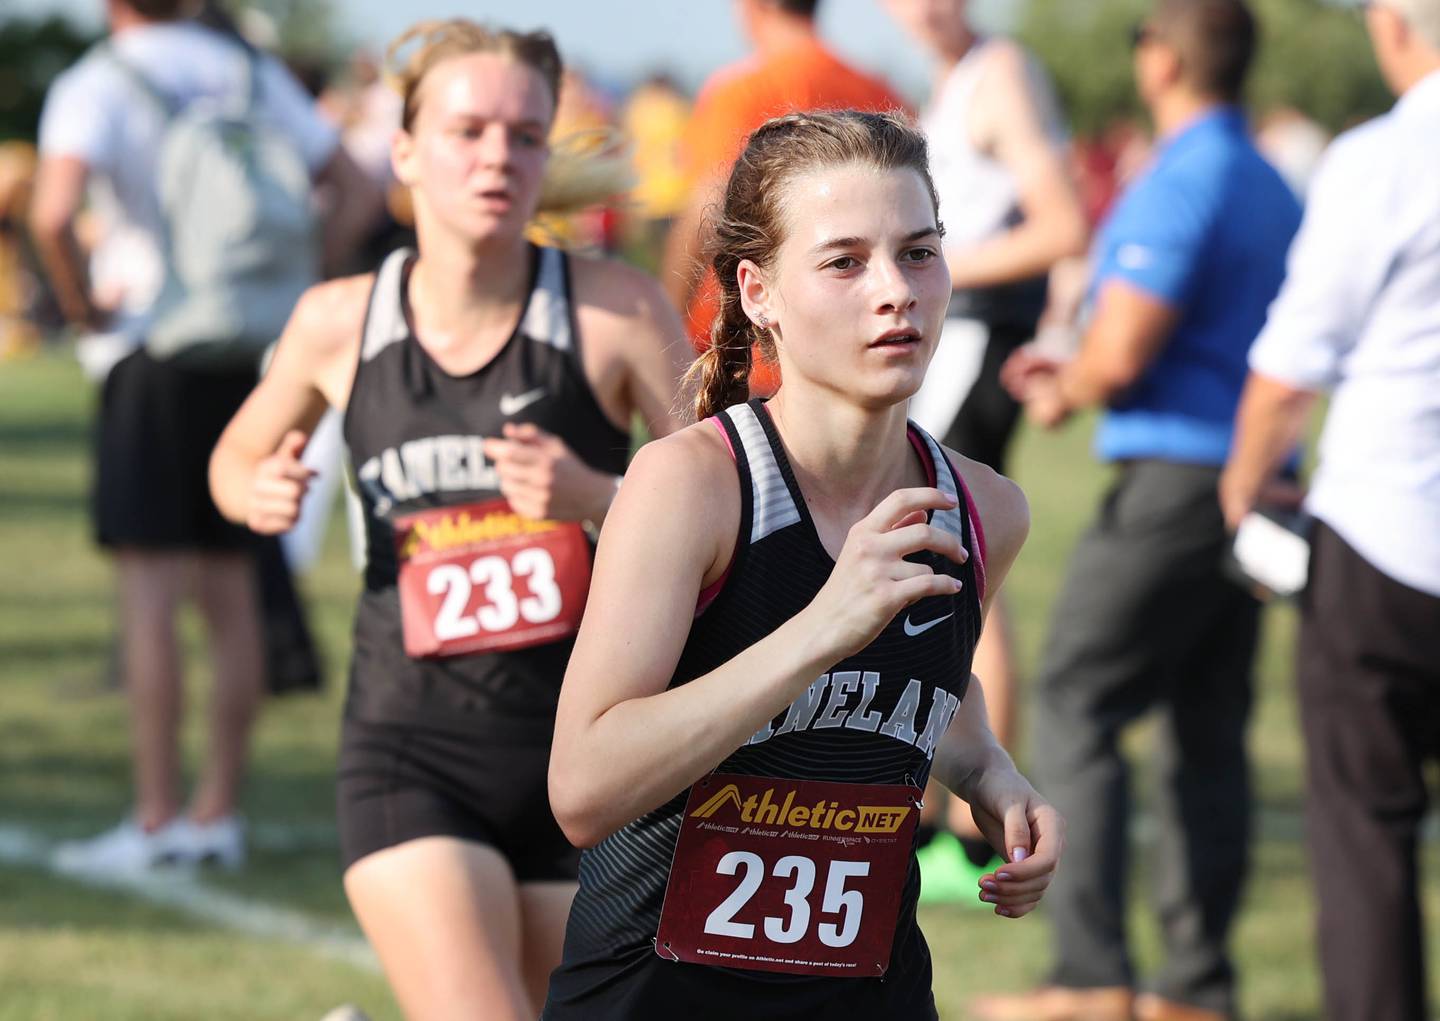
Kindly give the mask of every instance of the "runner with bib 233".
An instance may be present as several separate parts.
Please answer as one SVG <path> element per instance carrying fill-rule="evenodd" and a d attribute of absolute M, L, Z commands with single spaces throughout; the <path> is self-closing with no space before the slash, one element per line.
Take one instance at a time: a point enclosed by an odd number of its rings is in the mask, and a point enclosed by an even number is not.
<path fill-rule="evenodd" d="M 266 375 L 222 437 L 210 471 L 216 502 L 228 516 L 264 533 L 291 527 L 309 475 L 298 460 L 307 435 L 328 406 L 343 409 L 345 438 L 364 511 L 368 554 L 342 738 L 338 798 L 346 891 L 408 1017 L 533 1018 L 558 952 L 579 858 L 549 812 L 545 780 L 557 694 L 590 584 L 590 531 L 605 515 L 628 459 L 630 419 L 639 413 L 654 436 L 671 433 L 682 327 L 655 282 L 629 267 L 533 246 L 523 232 L 547 195 L 584 193 L 595 174 L 564 181 L 545 175 L 561 62 L 549 35 L 495 30 L 459 20 L 420 24 L 392 46 L 390 59 L 406 103 L 392 162 L 414 198 L 419 251 L 393 253 L 376 273 L 313 287 L 302 298 Z"/>
<path fill-rule="evenodd" d="M 1063 821 L 1020 774 L 988 727 L 982 692 L 968 669 L 985 612 L 1028 532 L 1028 507 L 1019 489 L 991 469 L 947 451 L 905 417 L 938 339 L 950 291 L 923 137 L 896 116 L 850 112 L 778 117 L 753 133 L 732 172 L 718 219 L 713 266 L 723 295 L 709 350 L 700 361 L 697 424 L 642 449 L 631 468 L 600 542 L 591 599 L 562 688 L 550 769 L 550 798 L 561 826 L 585 851 L 564 950 L 543 1015 L 548 1021 L 647 1018 L 935 1018 L 929 954 L 915 918 L 920 881 L 914 851 L 920 795 L 930 773 L 966 800 L 1004 862 L 975 892 L 1005 918 L 1029 914 L 1049 884 L 1063 845 Z M 770 401 L 746 401 L 752 343 L 780 362 L 782 386 Z"/>

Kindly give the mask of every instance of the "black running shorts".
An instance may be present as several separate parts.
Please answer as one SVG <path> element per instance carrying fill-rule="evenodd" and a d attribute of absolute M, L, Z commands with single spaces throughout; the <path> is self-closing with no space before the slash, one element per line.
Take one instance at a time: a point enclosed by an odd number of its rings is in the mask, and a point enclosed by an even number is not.
<path fill-rule="evenodd" d="M 182 369 L 137 349 L 114 366 L 104 382 L 96 432 L 96 470 L 92 509 L 99 545 L 147 549 L 222 551 L 248 549 L 254 537 L 248 531 L 225 520 L 211 499 L 208 481 L 208 459 L 222 432 L 255 385 L 255 371 L 208 373 Z"/>
<path fill-rule="evenodd" d="M 569 844 L 550 810 L 547 786 L 551 726 L 507 724 L 487 719 L 477 723 L 477 732 L 366 722 L 347 717 L 342 728 L 337 800 L 343 866 L 347 868 L 369 854 L 421 837 L 446 835 L 493 847 L 505 857 L 519 882 L 576 880 L 580 852 Z"/>

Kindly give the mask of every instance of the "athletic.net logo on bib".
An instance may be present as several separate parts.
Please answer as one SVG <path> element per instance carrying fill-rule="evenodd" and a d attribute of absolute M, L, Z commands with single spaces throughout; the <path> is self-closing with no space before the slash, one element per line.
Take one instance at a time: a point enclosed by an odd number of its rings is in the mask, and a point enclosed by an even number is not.
<path fill-rule="evenodd" d="M 693 785 L 682 820 L 656 940 L 656 952 L 667 959 L 708 965 L 833 977 L 879 977 L 888 969 L 918 813 L 916 788 L 903 785 L 868 785 L 713 774 Z"/>
<path fill-rule="evenodd" d="M 399 518 L 395 522 L 399 596 L 406 654 L 416 657 L 442 657 L 525 648 L 570 636 L 578 630 L 590 581 L 591 553 L 579 523 L 529 520 L 514 512 L 503 498 L 486 502 L 431 509 Z"/>

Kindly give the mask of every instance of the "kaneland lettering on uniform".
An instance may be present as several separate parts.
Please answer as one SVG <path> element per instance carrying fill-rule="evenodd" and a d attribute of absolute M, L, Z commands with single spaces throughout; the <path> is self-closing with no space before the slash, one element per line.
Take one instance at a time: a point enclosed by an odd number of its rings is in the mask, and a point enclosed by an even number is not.
<path fill-rule="evenodd" d="M 884 735 L 914 746 L 930 758 L 960 706 L 960 698 L 939 687 L 932 688 L 930 708 L 923 729 L 917 729 L 917 717 L 921 709 L 924 688 L 919 680 L 910 679 L 888 716 L 873 709 L 872 704 L 880 690 L 881 675 L 874 671 L 837 671 L 822 675 L 793 702 L 778 725 L 774 719 L 749 739 L 748 744 L 755 745 L 789 733 L 832 728 L 858 730 Z"/>
<path fill-rule="evenodd" d="M 483 436 L 441 435 L 409 440 L 368 459 L 356 472 L 357 485 L 371 497 L 377 516 L 387 516 L 397 504 L 434 493 L 494 490 L 499 488 L 497 472 L 483 453 Z"/>
<path fill-rule="evenodd" d="M 453 513 L 441 513 L 430 519 L 416 518 L 410 531 L 406 534 L 401 550 L 401 557 L 409 558 L 428 553 L 442 553 L 471 546 L 475 544 L 499 539 L 550 532 L 560 527 L 560 523 L 552 520 L 532 520 L 508 510 L 490 511 L 477 518 L 466 509 Z"/>
<path fill-rule="evenodd" d="M 826 831 L 831 830 L 861 834 L 894 834 L 901 828 L 911 809 L 907 807 L 858 805 L 853 807 L 842 807 L 840 802 L 821 800 L 812 805 L 795 804 L 795 790 L 787 791 L 782 798 L 777 798 L 775 786 L 771 786 L 757 796 L 753 794 L 742 799 L 740 789 L 734 784 L 728 784 L 690 813 L 692 817 L 710 819 L 728 804 L 744 823 L 766 826 L 780 826 L 795 829 L 806 828 Z"/>

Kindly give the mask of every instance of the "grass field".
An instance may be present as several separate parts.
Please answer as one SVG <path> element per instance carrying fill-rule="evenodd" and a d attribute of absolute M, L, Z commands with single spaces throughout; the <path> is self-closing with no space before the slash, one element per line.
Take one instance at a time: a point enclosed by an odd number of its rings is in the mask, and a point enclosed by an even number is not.
<path fill-rule="evenodd" d="M 329 688 L 321 697 L 292 697 L 269 704 L 258 728 L 253 773 L 244 802 L 258 845 L 244 873 L 186 881 L 167 899 L 152 889 L 97 889 L 60 879 L 36 864 L 46 841 L 89 833 L 116 821 L 127 805 L 128 769 L 123 704 L 99 686 L 111 642 L 109 573 L 89 541 L 85 499 L 91 390 L 68 358 L 58 355 L 0 365 L 0 714 L 0 1021 L 52 1019 L 316 1019 L 341 1002 L 356 1003 L 377 1020 L 399 1016 L 383 981 L 365 957 L 341 891 L 333 829 L 332 776 L 355 578 L 345 557 L 343 528 L 332 528 L 325 560 L 305 583 L 329 668 Z M 1251 739 L 1261 802 L 1254 870 L 1236 940 L 1246 1018 L 1283 1020 L 1319 1017 L 1318 979 L 1311 934 L 1312 910 L 1300 837 L 1299 797 L 1301 756 L 1289 684 L 1293 615 L 1280 608 L 1267 615 L 1257 708 Z M 1026 669 L 1033 668 L 1068 550 L 1092 509 L 1105 477 L 1087 455 L 1088 428 L 1075 427 L 1061 437 L 1024 435 L 1015 470 L 1034 507 L 1032 537 L 1009 583 Z M 1022 989 L 1045 974 L 1048 934 L 1043 917 L 1012 924 L 968 909 L 944 907 L 921 910 L 936 962 L 937 994 L 944 1018 L 963 1018 L 965 1000 L 976 992 Z M 1134 941 L 1141 967 L 1153 967 L 1158 955 L 1157 927 L 1145 909 L 1144 868 L 1135 882 Z M 192 707 L 203 704 L 205 672 L 193 621 L 187 623 Z M 1131 741 L 1143 805 L 1148 734 L 1141 727 Z M 185 739 L 192 763 L 202 735 L 194 712 Z M 1427 887 L 1431 911 L 1440 906 L 1440 887 Z M 1146 844 L 1144 820 L 1136 829 L 1142 865 Z"/>

